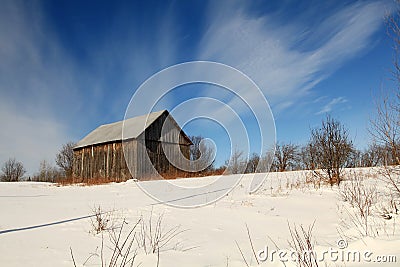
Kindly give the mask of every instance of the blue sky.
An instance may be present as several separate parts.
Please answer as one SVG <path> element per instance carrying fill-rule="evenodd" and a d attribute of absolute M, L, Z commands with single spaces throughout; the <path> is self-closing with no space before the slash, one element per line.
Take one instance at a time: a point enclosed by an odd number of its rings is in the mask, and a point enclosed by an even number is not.
<path fill-rule="evenodd" d="M 99 125 L 123 119 L 124 113 L 131 97 L 140 84 L 155 73 L 171 65 L 194 60 L 209 60 L 227 64 L 240 70 L 256 82 L 269 102 L 276 121 L 277 140 L 302 144 L 308 140 L 310 128 L 318 125 L 327 112 L 347 125 L 356 145 L 362 149 L 369 141 L 367 129 L 369 119 L 374 113 L 373 97 L 382 88 L 392 87 L 389 73 L 393 56 L 390 41 L 386 34 L 384 16 L 393 12 L 395 7 L 392 1 L 163 1 L 0 1 L 0 126 L 0 163 L 12 156 L 23 161 L 30 173 L 36 171 L 42 159 L 52 160 L 59 147 L 68 140 L 77 141 Z M 188 97 L 177 94 L 169 99 L 176 105 Z M 205 133 L 200 130 L 188 134 L 200 134 L 212 137 L 212 130 Z M 214 136 L 222 135 L 220 129 L 215 129 Z M 226 144 L 221 140 L 221 151 L 226 150 Z M 225 154 L 221 153 L 217 161 L 222 162 Z"/>

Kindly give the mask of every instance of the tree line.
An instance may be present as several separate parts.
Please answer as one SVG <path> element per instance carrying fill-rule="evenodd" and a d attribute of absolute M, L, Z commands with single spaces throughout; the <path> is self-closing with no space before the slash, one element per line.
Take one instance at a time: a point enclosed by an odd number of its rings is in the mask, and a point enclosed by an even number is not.
<path fill-rule="evenodd" d="M 269 171 L 276 172 L 303 170 L 312 170 L 318 176 L 325 178 L 331 185 L 335 184 L 339 184 L 342 178 L 343 168 L 370 167 L 398 165 L 400 163 L 398 155 L 400 144 L 400 140 L 397 138 L 388 139 L 380 130 L 375 128 L 375 123 L 382 121 L 379 116 L 371 122 L 370 132 L 383 135 L 377 139 L 376 135 L 366 149 L 360 150 L 355 147 L 348 133 L 348 129 L 339 121 L 328 115 L 322 120 L 321 126 L 311 130 L 310 138 L 308 142 L 302 146 L 292 143 L 278 142 L 275 147 L 275 151 L 272 157 L 261 156 L 254 152 L 247 160 L 243 158 L 243 153 L 236 151 L 233 152 L 230 160 L 225 164 L 228 171 L 233 174 L 263 172 L 267 171 L 263 165 L 269 164 L 271 166 Z M 400 125 L 400 112 L 398 117 L 399 121 L 393 123 Z"/>
<path fill-rule="evenodd" d="M 33 176 L 23 177 L 26 173 L 26 169 L 24 168 L 23 163 L 19 161 L 14 158 L 9 158 L 3 165 L 1 169 L 0 181 L 7 182 L 14 182 L 24 180 L 30 181 L 51 182 L 57 182 L 61 180 L 66 178 L 71 177 L 72 173 L 73 159 L 73 148 L 76 144 L 72 142 L 68 142 L 61 147 L 55 158 L 56 166 L 45 160 L 40 163 L 39 169 Z"/>
<path fill-rule="evenodd" d="M 278 142 L 275 147 L 275 152 L 272 156 L 253 153 L 248 157 L 244 157 L 243 152 L 237 150 L 233 151 L 230 160 L 226 161 L 224 165 L 216 168 L 213 161 L 214 153 L 203 141 L 204 137 L 198 136 L 190 136 L 192 144 L 190 151 L 190 160 L 201 166 L 207 167 L 197 172 L 197 176 L 227 173 L 233 174 L 244 173 L 269 172 L 267 171 L 279 172 L 301 170 L 312 170 L 326 178 L 331 185 L 340 183 L 343 168 L 368 167 L 399 165 L 400 134 L 400 99 L 398 95 L 396 105 L 392 102 L 389 106 L 386 98 L 382 105 L 377 107 L 377 116 L 371 122 L 369 131 L 373 137 L 370 145 L 362 151 L 354 147 L 353 143 L 349 136 L 347 128 L 339 121 L 328 115 L 322 121 L 320 126 L 311 130 L 309 141 L 303 146 L 292 143 Z M 63 145 L 55 157 L 56 167 L 44 159 L 40 164 L 39 169 L 32 177 L 25 177 L 25 180 L 36 181 L 57 182 L 72 175 L 74 142 L 70 142 Z M 26 171 L 22 163 L 11 157 L 2 167 L 0 177 L 1 181 L 18 181 L 22 180 Z M 387 112 L 399 112 L 396 116 L 387 116 Z"/>

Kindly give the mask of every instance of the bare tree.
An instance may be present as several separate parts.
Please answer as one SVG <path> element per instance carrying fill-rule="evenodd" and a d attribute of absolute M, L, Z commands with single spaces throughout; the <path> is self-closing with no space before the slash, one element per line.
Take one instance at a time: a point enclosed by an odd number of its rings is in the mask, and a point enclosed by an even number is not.
<path fill-rule="evenodd" d="M 354 168 L 363 166 L 362 165 L 362 152 L 359 150 L 355 148 L 354 147 L 349 156 L 349 157 L 348 161 L 345 167 L 350 168 Z"/>
<path fill-rule="evenodd" d="M 254 173 L 260 170 L 257 169 L 257 168 L 260 162 L 260 157 L 257 153 L 253 153 L 250 157 L 249 162 L 248 160 L 246 168 L 245 173 Z"/>
<path fill-rule="evenodd" d="M 374 141 L 382 146 L 389 148 L 390 154 L 390 160 L 386 165 L 395 165 L 400 164 L 399 154 L 400 152 L 400 115 L 399 111 L 400 107 L 400 102 L 397 95 L 396 99 L 388 97 L 390 96 L 384 95 L 381 100 L 376 102 L 376 117 L 373 119 L 371 119 L 370 127 L 369 131 L 374 139 Z"/>
<path fill-rule="evenodd" d="M 226 164 L 228 173 L 234 174 L 243 173 L 245 170 L 246 163 L 242 156 L 243 155 L 243 151 L 240 151 L 236 148 L 233 152 L 230 159 Z"/>
<path fill-rule="evenodd" d="M 298 149 L 299 151 L 299 146 L 290 143 L 286 144 L 279 144 L 279 142 L 276 146 L 275 155 L 277 170 L 280 172 L 286 171 L 289 168 L 293 168 L 296 163 L 299 154 Z"/>
<path fill-rule="evenodd" d="M 191 141 L 193 145 L 190 146 L 190 160 L 194 161 L 195 160 L 199 159 L 201 155 L 200 147 L 200 143 L 203 139 L 203 137 L 201 136 L 190 136 L 189 138 Z"/>
<path fill-rule="evenodd" d="M 308 170 L 313 170 L 317 168 L 317 161 L 316 163 L 317 152 L 316 147 L 310 142 L 305 145 L 305 146 L 301 148 L 300 155 L 302 168 Z"/>
<path fill-rule="evenodd" d="M 395 194 L 400 198 L 400 113 L 400 60 L 400 11 L 397 11 L 396 13 L 388 18 L 387 23 L 388 35 L 392 38 L 394 55 L 393 60 L 393 69 L 392 73 L 397 86 L 396 90 L 383 92 L 376 102 L 376 116 L 370 120 L 370 124 L 369 131 L 374 140 L 373 141 L 377 143 L 379 148 L 382 148 L 381 161 L 381 164 L 385 167 L 381 169 L 381 179 L 385 182 L 388 187 L 392 189 Z"/>
<path fill-rule="evenodd" d="M 13 182 L 21 180 L 23 176 L 26 172 L 25 168 L 24 168 L 22 163 L 18 161 L 14 158 L 9 158 L 4 164 L 2 168 L 2 173 L 0 177 L 1 181 L 8 182 Z"/>
<path fill-rule="evenodd" d="M 261 172 L 265 172 L 274 171 L 273 166 L 272 167 L 274 160 L 274 149 L 271 149 L 259 157 L 259 160 L 256 172 L 263 173 Z"/>
<path fill-rule="evenodd" d="M 34 175 L 32 180 L 34 181 L 47 182 L 55 182 L 63 175 L 61 170 L 57 168 L 45 160 L 44 160 L 40 162 L 39 172 Z"/>
<path fill-rule="evenodd" d="M 375 143 L 373 143 L 369 145 L 367 149 L 362 152 L 361 159 L 361 165 L 364 167 L 373 167 L 378 166 L 384 164 L 384 162 L 386 162 L 387 155 L 385 147 L 379 145 Z"/>
<path fill-rule="evenodd" d="M 375 142 L 379 145 L 384 147 L 390 151 L 390 157 L 385 158 L 384 165 L 400 165 L 400 93 L 399 89 L 400 79 L 400 29 L 399 25 L 400 21 L 400 11 L 397 11 L 395 14 L 388 17 L 387 22 L 388 35 L 390 36 L 393 42 L 393 49 L 394 53 L 393 62 L 393 68 L 392 72 L 394 79 L 397 83 L 397 90 L 381 93 L 381 97 L 378 98 L 375 103 L 376 107 L 376 117 L 370 120 L 370 124 L 369 131 Z"/>
<path fill-rule="evenodd" d="M 341 175 L 343 168 L 347 166 L 353 149 L 352 141 L 349 138 L 347 130 L 340 122 L 327 115 L 325 119 L 322 122 L 321 128 L 316 128 L 312 130 L 310 144 L 316 152 L 316 162 L 323 173 L 319 171 L 315 171 L 316 174 L 322 178 L 326 178 L 331 185 L 340 183 L 341 179 Z"/>
<path fill-rule="evenodd" d="M 74 156 L 73 149 L 76 144 L 72 142 L 67 142 L 69 143 L 64 144 L 57 155 L 56 156 L 56 163 L 64 172 L 66 177 L 72 177 L 73 159 Z"/>
<path fill-rule="evenodd" d="M 190 160 L 194 162 L 198 166 L 194 166 L 194 169 L 198 169 L 202 167 L 205 168 L 199 173 L 211 171 L 214 169 L 214 156 L 215 156 L 214 152 L 212 148 L 208 146 L 206 142 L 204 142 L 205 138 L 201 136 L 191 136 L 188 138 L 192 141 L 193 145 L 191 145 L 190 150 Z"/>

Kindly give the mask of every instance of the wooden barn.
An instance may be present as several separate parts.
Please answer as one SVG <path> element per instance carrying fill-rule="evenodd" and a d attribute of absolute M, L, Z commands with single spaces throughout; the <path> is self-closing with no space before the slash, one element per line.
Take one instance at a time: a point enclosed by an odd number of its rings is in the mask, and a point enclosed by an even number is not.
<path fill-rule="evenodd" d="M 74 149 L 74 153 L 73 174 L 76 181 L 87 181 L 91 179 L 97 179 L 113 181 L 124 181 L 131 178 L 144 179 L 155 177 L 155 172 L 171 177 L 183 173 L 170 163 L 165 154 L 163 149 L 169 149 L 169 155 L 175 155 L 179 158 L 178 153 L 182 153 L 189 160 L 190 146 L 193 144 L 166 109 L 165 110 L 144 115 L 109 124 L 101 125 L 77 143 Z"/>

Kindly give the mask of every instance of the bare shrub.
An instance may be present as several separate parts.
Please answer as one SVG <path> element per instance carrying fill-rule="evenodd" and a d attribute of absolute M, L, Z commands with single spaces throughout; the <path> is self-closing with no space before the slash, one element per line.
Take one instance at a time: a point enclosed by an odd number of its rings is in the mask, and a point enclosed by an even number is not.
<path fill-rule="evenodd" d="M 98 234 L 104 231 L 114 230 L 116 228 L 117 218 L 115 215 L 115 211 L 113 210 L 109 211 L 105 211 L 100 207 L 102 206 L 95 206 L 92 210 L 93 215 L 90 219 L 92 228 L 91 232 L 94 234 Z"/>
<path fill-rule="evenodd" d="M 386 199 L 380 201 L 378 206 L 377 208 L 381 217 L 387 220 L 389 220 L 393 218 L 393 215 L 398 215 L 400 210 L 400 201 L 397 199 L 395 197 L 391 192 L 390 195 L 387 196 Z"/>
<path fill-rule="evenodd" d="M 117 267 L 133 266 L 139 249 L 143 249 L 146 254 L 154 253 L 157 254 L 157 266 L 159 266 L 160 256 L 161 249 L 176 249 L 179 243 L 172 244 L 173 239 L 183 232 L 179 226 L 168 228 L 163 227 L 163 215 L 153 217 L 153 211 L 146 221 L 142 216 L 134 222 L 132 228 L 125 230 L 125 226 L 129 224 L 125 219 L 120 219 L 115 215 L 115 211 L 107 212 L 103 211 L 100 206 L 93 208 L 94 215 L 91 224 L 96 233 L 101 234 L 101 246 L 97 247 L 95 252 L 91 253 L 88 258 L 84 261 L 83 265 L 85 265 L 94 258 L 98 258 L 102 267 Z M 76 263 L 73 253 L 72 248 L 70 248 L 71 257 L 75 267 Z M 111 254 L 106 253 L 105 248 L 109 248 Z M 110 255 L 108 261 L 105 255 Z M 108 239 L 104 237 L 108 233 Z"/>
<path fill-rule="evenodd" d="M 371 222 L 372 218 L 372 209 L 377 202 L 378 197 L 377 192 L 376 184 L 367 184 L 364 179 L 360 175 L 355 172 L 350 172 L 348 180 L 340 185 L 339 190 L 339 195 L 343 201 L 348 202 L 355 211 L 354 213 L 346 208 L 343 209 L 347 215 L 349 222 L 342 222 L 349 228 L 354 227 L 358 231 L 361 236 L 374 236 L 378 234 L 379 226 L 375 225 Z"/>
<path fill-rule="evenodd" d="M 341 225 L 342 225 L 347 229 L 354 229 L 357 233 L 358 234 L 352 237 L 356 239 L 357 240 L 358 236 L 364 237 L 368 236 L 375 237 L 380 234 L 376 231 L 378 231 L 379 225 L 375 225 L 376 221 L 372 217 L 368 216 L 364 217 L 360 216 L 359 213 L 355 212 L 352 210 L 345 207 L 343 207 L 344 214 L 345 214 L 347 218 L 343 219 L 342 217 L 341 221 Z M 347 239 L 353 239 L 351 238 L 350 238 L 347 235 Z"/>
<path fill-rule="evenodd" d="M 291 238 L 288 241 L 290 247 L 292 251 L 296 257 L 296 265 L 299 267 L 318 267 L 318 263 L 317 256 L 315 250 L 315 241 L 312 233 L 315 222 L 306 229 L 301 225 L 298 228 L 295 224 L 292 228 L 288 222 L 289 233 Z M 253 266 L 253 257 L 256 265 L 260 265 L 263 260 L 258 258 L 254 247 L 249 228 L 246 223 L 246 228 L 249 244 L 251 251 L 251 256 L 248 258 L 245 257 L 245 253 L 239 245 L 237 241 L 234 241 L 244 262 L 247 267 Z M 274 241 L 274 240 L 268 237 L 272 242 L 275 246 L 277 250 L 281 250 L 278 246 Z"/>
<path fill-rule="evenodd" d="M 106 177 L 96 177 L 88 179 L 83 180 L 81 179 L 78 181 L 77 177 L 62 177 L 62 179 L 57 179 L 57 186 L 80 185 L 78 186 L 89 186 L 102 185 L 106 184 L 124 182 L 122 181 L 113 181 L 109 179 Z"/>
<path fill-rule="evenodd" d="M 179 235 L 186 230 L 182 230 L 180 225 L 168 228 L 164 227 L 163 222 L 163 214 L 158 215 L 153 215 L 153 210 L 151 210 L 150 214 L 147 219 L 142 216 L 140 220 L 139 230 L 137 234 L 137 238 L 136 240 L 139 248 L 142 248 L 146 254 L 159 253 L 162 249 L 166 250 L 171 249 L 176 249 L 178 244 L 171 245 L 171 242 Z"/>
<path fill-rule="evenodd" d="M 358 213 L 362 218 L 367 219 L 367 217 L 371 215 L 371 209 L 372 205 L 376 203 L 377 199 L 377 190 L 376 185 L 366 185 L 363 179 L 355 172 L 351 172 L 349 175 L 349 179 L 339 187 L 339 194 L 343 201 L 350 203 L 352 207 L 357 209 Z"/>
<path fill-rule="evenodd" d="M 118 267 L 133 266 L 137 255 L 137 249 L 133 246 L 134 244 L 136 233 L 135 231 L 141 220 L 138 220 L 130 230 L 126 233 L 124 233 L 124 226 L 128 224 L 124 219 L 118 231 L 117 228 L 113 228 L 108 231 L 109 235 L 109 239 L 111 244 L 109 247 L 111 251 L 111 256 L 108 262 L 105 258 L 105 242 L 103 232 L 101 238 L 101 243 L 100 252 L 95 252 L 90 254 L 83 264 L 84 265 L 87 263 L 94 257 L 98 258 L 100 261 L 100 266 L 105 267 Z M 76 262 L 73 253 L 72 248 L 70 248 L 71 257 L 74 265 L 76 267 Z"/>
<path fill-rule="evenodd" d="M 296 252 L 297 259 L 296 263 L 298 267 L 317 267 L 318 265 L 317 257 L 315 253 L 314 246 L 315 248 L 315 242 L 312 233 L 315 222 L 306 229 L 301 225 L 298 228 L 295 224 L 292 229 L 289 223 L 288 225 L 291 238 L 289 242 L 291 249 Z"/>
<path fill-rule="evenodd" d="M 320 189 L 322 185 L 321 181 L 322 180 L 318 178 L 320 177 L 315 176 L 314 172 L 308 171 L 307 171 L 303 174 L 305 178 L 305 184 L 309 185 L 313 185 L 313 188 L 316 189 Z"/>
<path fill-rule="evenodd" d="M 136 234 L 135 230 L 142 220 L 140 218 L 124 238 L 122 238 L 123 228 L 126 223 L 125 219 L 121 226 L 119 231 L 117 233 L 114 228 L 110 232 L 110 240 L 114 247 L 112 255 L 109 262 L 108 266 L 112 267 L 121 266 L 133 266 L 135 259 L 137 255 L 137 249 L 132 251 L 133 246 Z"/>
<path fill-rule="evenodd" d="M 400 166 L 385 166 L 379 170 L 381 179 L 396 196 L 398 198 L 400 198 Z"/>
<path fill-rule="evenodd" d="M 26 172 L 26 171 L 22 163 L 18 161 L 14 158 L 9 158 L 4 164 L 1 170 L 2 170 L 2 174 L 0 176 L 0 180 L 4 182 L 13 182 L 21 180 Z"/>

